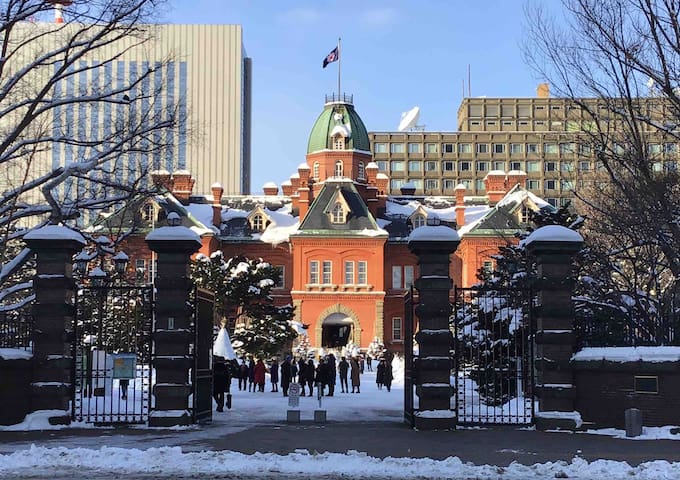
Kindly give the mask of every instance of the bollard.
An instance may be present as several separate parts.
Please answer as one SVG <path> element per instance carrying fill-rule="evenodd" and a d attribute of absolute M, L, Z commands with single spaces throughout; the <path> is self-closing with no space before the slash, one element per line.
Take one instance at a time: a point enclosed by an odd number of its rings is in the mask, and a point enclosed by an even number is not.
<path fill-rule="evenodd" d="M 326 423 L 327 419 L 327 411 L 325 410 L 315 410 L 314 413 L 314 423 Z"/>
<path fill-rule="evenodd" d="M 642 413 L 640 409 L 634 408 L 630 408 L 625 410 L 625 421 L 626 437 L 636 437 L 642 435 Z"/>

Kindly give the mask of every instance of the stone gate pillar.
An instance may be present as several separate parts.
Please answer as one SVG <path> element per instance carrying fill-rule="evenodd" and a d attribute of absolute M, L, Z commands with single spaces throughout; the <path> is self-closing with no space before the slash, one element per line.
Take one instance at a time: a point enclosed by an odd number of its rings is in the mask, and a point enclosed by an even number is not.
<path fill-rule="evenodd" d="M 419 277 L 414 284 L 420 295 L 416 309 L 419 322 L 418 332 L 415 336 L 419 346 L 419 362 L 416 383 L 416 393 L 419 398 L 419 410 L 415 418 L 415 427 L 419 429 L 442 429 L 455 427 L 455 413 L 451 412 L 450 405 L 452 390 L 450 379 L 451 372 L 450 351 L 453 339 L 449 326 L 449 319 L 452 310 L 449 298 L 452 282 L 449 272 L 450 256 L 457 248 L 460 242 L 457 232 L 446 226 L 423 226 L 414 230 L 409 237 L 409 249 L 418 257 Z"/>
<path fill-rule="evenodd" d="M 574 310 L 572 298 L 575 280 L 573 272 L 573 260 L 583 243 L 583 239 L 580 234 L 565 227 L 553 225 L 537 229 L 525 241 L 528 254 L 537 260 L 538 277 L 535 287 L 537 292 L 538 304 L 536 320 L 535 355 L 537 373 L 536 382 L 536 391 L 539 397 L 539 410 L 536 414 L 536 427 L 543 430 L 560 428 L 574 430 L 580 426 L 580 416 L 575 410 L 575 390 L 573 372 L 570 363 L 573 352 L 575 337 L 573 332 Z"/>
<path fill-rule="evenodd" d="M 34 324 L 33 329 L 33 367 L 31 389 L 31 411 L 49 410 L 62 412 L 50 416 L 49 421 L 53 425 L 70 423 L 71 414 L 69 407 L 72 389 L 72 347 L 75 310 L 74 300 L 75 290 L 72 267 L 72 256 L 82 249 L 86 242 L 80 234 L 62 226 L 48 225 L 30 232 L 24 236 L 25 243 L 36 255 L 36 274 L 33 279 L 35 298 L 33 309 Z"/>
<path fill-rule="evenodd" d="M 145 237 L 149 248 L 157 254 L 157 273 L 155 281 L 156 292 L 155 307 L 155 330 L 153 334 L 154 348 L 153 366 L 155 370 L 155 382 L 153 386 L 154 406 L 149 418 L 149 425 L 163 427 L 191 424 L 192 418 L 189 403 L 191 388 L 189 373 L 192 364 L 189 348 L 192 341 L 190 324 L 192 313 L 188 304 L 192 283 L 189 276 L 190 255 L 201 248 L 200 236 L 186 227 L 177 225 L 157 228 Z M 179 223 L 179 216 L 172 212 L 168 217 L 168 224 Z"/>

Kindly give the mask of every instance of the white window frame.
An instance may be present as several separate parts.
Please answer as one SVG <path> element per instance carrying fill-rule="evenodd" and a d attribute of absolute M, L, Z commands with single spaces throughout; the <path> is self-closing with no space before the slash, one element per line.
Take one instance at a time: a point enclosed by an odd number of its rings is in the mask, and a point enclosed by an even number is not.
<path fill-rule="evenodd" d="M 368 263 L 364 260 L 357 261 L 357 284 L 362 285 L 367 285 L 367 267 Z"/>
<path fill-rule="evenodd" d="M 392 317 L 392 341 L 400 343 L 403 342 L 403 325 L 401 317 Z"/>
<path fill-rule="evenodd" d="M 319 264 L 320 264 L 318 260 L 311 260 L 309 266 L 309 283 L 312 284 L 319 284 Z"/>
<path fill-rule="evenodd" d="M 321 279 L 323 285 L 328 285 L 332 284 L 332 261 L 328 260 L 324 260 L 322 263 L 322 269 L 321 273 L 322 277 Z"/>
<path fill-rule="evenodd" d="M 354 261 L 344 261 L 344 280 L 346 285 L 353 285 L 355 282 L 355 274 L 354 265 L 355 265 Z"/>

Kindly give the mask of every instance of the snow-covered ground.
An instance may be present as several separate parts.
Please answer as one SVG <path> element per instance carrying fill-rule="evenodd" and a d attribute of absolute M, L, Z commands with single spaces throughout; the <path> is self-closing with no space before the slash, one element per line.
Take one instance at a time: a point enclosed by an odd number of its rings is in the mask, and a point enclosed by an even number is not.
<path fill-rule="evenodd" d="M 634 467 L 627 463 L 607 460 L 590 461 L 577 457 L 568 462 L 560 461 L 524 465 L 516 463 L 501 467 L 466 463 L 454 456 L 441 460 L 425 458 L 376 458 L 355 450 L 348 450 L 345 454 L 298 450 L 285 456 L 266 452 L 248 455 L 232 451 L 215 451 L 204 447 L 206 439 L 263 425 L 279 428 L 285 421 L 288 403 L 281 393 L 271 393 L 269 382 L 264 393 L 239 391 L 235 380 L 232 386 L 233 408 L 220 413 L 214 411 L 212 424 L 206 427 L 194 426 L 168 434 L 166 430 L 151 429 L 131 435 L 119 435 L 109 429 L 102 429 L 102 436 L 74 435 L 52 438 L 47 434 L 38 442 L 16 440 L 5 443 L 2 436 L 8 431 L 42 429 L 46 424 L 44 416 L 34 415 L 21 425 L 0 428 L 0 467 L 0 478 L 49 477 L 55 474 L 57 478 L 132 477 L 204 477 L 325 478 L 453 478 L 510 479 L 545 478 L 613 479 L 634 477 L 638 479 L 667 479 L 680 478 L 680 464 L 663 461 L 646 462 Z M 322 408 L 327 410 L 328 422 L 401 422 L 403 415 L 403 386 L 397 381 L 390 392 L 376 388 L 374 372 L 367 372 L 362 377 L 361 394 L 341 393 L 339 383 L 334 397 L 322 399 Z M 300 401 L 301 420 L 309 423 L 319 405 L 317 397 L 302 397 Z M 646 428 L 644 438 L 680 439 L 680 435 L 672 435 L 669 428 Z M 624 432 L 611 429 L 594 433 L 625 438 Z M 69 428 L 83 428 L 82 423 Z M 395 378 L 401 377 L 397 367 Z"/>

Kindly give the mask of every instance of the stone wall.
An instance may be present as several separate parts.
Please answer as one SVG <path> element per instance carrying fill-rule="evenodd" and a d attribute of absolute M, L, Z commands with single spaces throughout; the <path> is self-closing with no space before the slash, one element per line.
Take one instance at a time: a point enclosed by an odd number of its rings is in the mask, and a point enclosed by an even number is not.
<path fill-rule="evenodd" d="M 22 422 L 24 418 L 31 410 L 32 358 L 5 359 L 0 355 L 0 400 L 0 425 L 12 425 Z"/>

